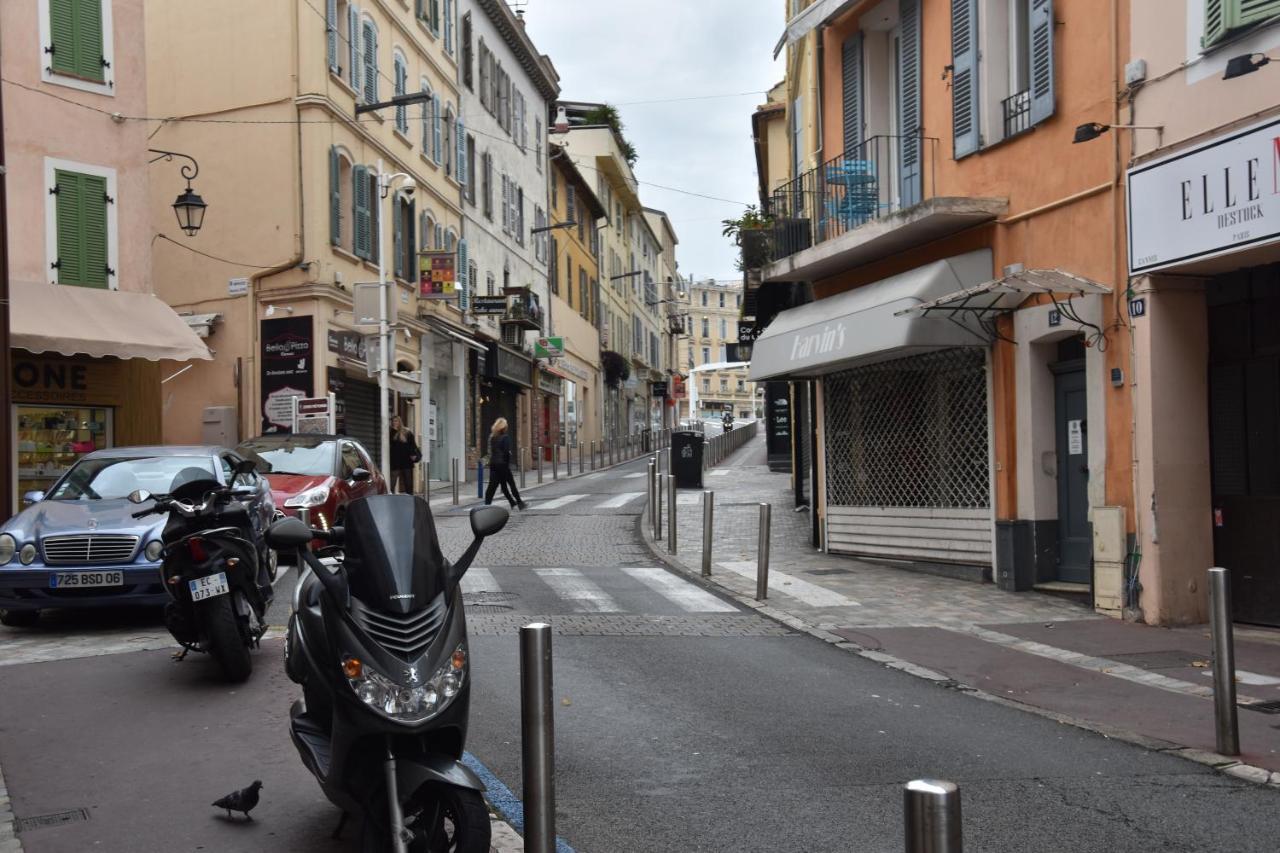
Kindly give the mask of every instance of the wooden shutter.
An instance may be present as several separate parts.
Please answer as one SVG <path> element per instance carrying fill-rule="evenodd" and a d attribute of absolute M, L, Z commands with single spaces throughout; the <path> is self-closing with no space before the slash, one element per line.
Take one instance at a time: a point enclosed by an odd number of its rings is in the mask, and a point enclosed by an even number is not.
<path fill-rule="evenodd" d="M 406 93 L 407 87 L 407 70 L 402 60 L 397 56 L 394 61 L 394 95 L 402 95 Z M 407 116 L 408 106 L 398 104 L 395 108 L 395 127 L 403 133 L 407 133 L 408 127 L 408 120 Z"/>
<path fill-rule="evenodd" d="M 468 311 L 470 306 L 470 296 L 473 283 L 470 278 L 469 259 L 467 243 L 466 239 L 460 239 L 457 244 L 457 267 L 459 302 L 459 309 L 464 313 Z"/>
<path fill-rule="evenodd" d="M 412 200 L 406 200 L 406 209 L 404 219 L 404 238 L 406 245 L 405 278 L 411 281 L 416 281 L 417 261 L 417 238 L 415 224 L 417 220 L 416 207 L 416 202 Z"/>
<path fill-rule="evenodd" d="M 337 0 L 327 0 L 326 11 L 326 31 L 327 59 L 329 70 L 335 73 L 339 72 L 338 61 L 338 39 Z"/>
<path fill-rule="evenodd" d="M 84 274 L 84 256 L 81 238 L 81 214 L 83 190 L 80 174 L 56 170 L 55 174 L 56 188 L 55 206 L 56 210 L 57 250 L 57 280 L 59 284 L 81 284 Z"/>
<path fill-rule="evenodd" d="M 51 48 L 50 66 L 55 72 L 74 76 L 97 82 L 105 82 L 105 73 L 101 0 L 49 0 Z"/>
<path fill-rule="evenodd" d="M 348 7 L 348 80 L 352 88 L 358 92 L 360 91 L 360 70 L 359 35 L 360 29 L 358 8 L 352 2 Z"/>
<path fill-rule="evenodd" d="M 511 227 L 510 220 L 511 205 L 510 200 L 510 184 L 507 175 L 503 173 L 502 178 L 502 227 L 504 232 L 509 232 Z"/>
<path fill-rule="evenodd" d="M 368 239 L 370 260 L 378 263 L 382 247 L 378 236 L 381 211 L 381 198 L 378 183 L 378 177 L 376 172 L 371 168 L 367 170 L 366 188 L 369 210 L 369 235 Z"/>
<path fill-rule="evenodd" d="M 864 116 L 863 105 L 863 87 L 862 76 L 864 35 L 860 32 L 845 41 L 842 47 L 842 84 L 844 156 L 848 158 L 867 159 L 860 154 L 863 139 Z"/>
<path fill-rule="evenodd" d="M 469 178 L 466 166 L 466 141 L 465 124 L 460 117 L 455 123 L 456 151 L 456 160 L 455 175 L 460 185 L 466 186 Z"/>
<path fill-rule="evenodd" d="M 421 106 L 422 112 L 421 120 L 422 124 L 422 132 L 421 143 L 424 156 L 429 156 L 431 148 L 431 126 L 432 106 L 431 99 L 424 100 Z M 424 84 L 421 88 L 422 94 L 430 94 L 429 88 Z"/>
<path fill-rule="evenodd" d="M 106 288 L 109 282 L 106 177 L 56 170 L 55 177 L 57 190 L 55 208 L 58 258 L 57 281 L 61 284 Z"/>
<path fill-rule="evenodd" d="M 444 153 L 442 138 L 442 120 L 441 101 L 438 94 L 433 96 L 432 102 L 433 140 L 432 154 L 435 163 L 442 164 Z"/>
<path fill-rule="evenodd" d="M 1238 6 L 1238 15 L 1235 22 L 1235 26 L 1248 26 L 1263 21 L 1280 14 L 1280 0 L 1233 0 Z"/>
<path fill-rule="evenodd" d="M 906 207 L 918 203 L 922 197 L 923 149 L 922 142 L 920 78 L 921 39 L 920 0 L 900 0 L 900 44 L 898 94 L 900 185 L 899 189 L 901 206 Z"/>
<path fill-rule="evenodd" d="M 439 36 L 440 13 L 439 4 L 439 0 L 430 0 L 430 17 L 429 24 L 433 33 Z"/>
<path fill-rule="evenodd" d="M 978 49 L 978 0 L 951 0 L 952 64 L 953 151 L 956 159 L 976 151 L 981 147 Z"/>
<path fill-rule="evenodd" d="M 369 170 L 363 166 L 355 166 L 352 171 L 353 175 L 353 251 L 359 258 L 370 259 L 371 230 L 370 225 Z"/>
<path fill-rule="evenodd" d="M 395 277 L 403 279 L 407 277 L 407 272 L 405 266 L 405 253 L 404 217 L 403 212 L 404 204 L 402 199 L 395 197 L 392 204 L 393 214 L 393 265 Z"/>
<path fill-rule="evenodd" d="M 340 158 L 336 147 L 331 147 L 329 154 L 330 202 L 330 237 L 332 245 L 341 245 L 341 217 Z"/>
<path fill-rule="evenodd" d="M 1053 0 L 1031 0 L 1030 12 L 1028 17 L 1030 54 L 1030 121 L 1034 125 L 1052 116 L 1055 108 L 1054 55 L 1054 17 Z"/>
<path fill-rule="evenodd" d="M 371 23 L 366 22 L 363 28 L 364 40 L 363 97 L 366 103 L 376 103 L 378 98 L 377 38 L 376 31 Z"/>
<path fill-rule="evenodd" d="M 474 72 L 473 67 L 473 54 L 472 45 L 473 39 L 471 14 L 467 13 L 463 18 L 461 28 L 463 79 L 464 85 L 469 89 L 473 89 Z"/>

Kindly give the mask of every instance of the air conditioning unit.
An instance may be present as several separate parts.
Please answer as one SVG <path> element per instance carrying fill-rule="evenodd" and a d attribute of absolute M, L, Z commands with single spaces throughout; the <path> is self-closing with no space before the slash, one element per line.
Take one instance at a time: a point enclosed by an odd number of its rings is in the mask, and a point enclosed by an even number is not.
<path fill-rule="evenodd" d="M 524 330 L 517 326 L 509 324 L 503 324 L 502 329 L 502 343 L 510 347 L 522 349 L 524 341 Z"/>

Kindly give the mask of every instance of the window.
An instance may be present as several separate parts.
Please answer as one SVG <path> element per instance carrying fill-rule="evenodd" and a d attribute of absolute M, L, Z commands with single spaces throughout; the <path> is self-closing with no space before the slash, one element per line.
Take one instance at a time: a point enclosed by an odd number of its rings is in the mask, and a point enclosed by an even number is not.
<path fill-rule="evenodd" d="M 740 294 L 735 296 L 735 307 L 741 308 L 742 298 Z"/>
<path fill-rule="evenodd" d="M 542 239 L 546 232 L 540 232 L 534 236 L 533 244 L 535 260 L 542 262 L 544 259 L 542 249 Z M 545 226 L 544 214 L 541 206 L 535 204 L 534 215 L 534 228 L 539 229 Z"/>
<path fill-rule="evenodd" d="M 703 385 L 703 391 L 709 393 L 710 391 L 710 378 L 704 378 L 702 383 Z"/>
<path fill-rule="evenodd" d="M 1205 0 L 1205 28 L 1201 41 L 1202 47 L 1207 48 L 1225 39 L 1236 31 L 1264 21 L 1280 14 L 1280 0 Z"/>
<path fill-rule="evenodd" d="M 558 243 L 553 237 L 550 241 L 550 255 L 548 273 L 548 278 L 551 284 L 552 292 L 559 296 L 558 270 L 557 266 L 558 262 Z"/>
<path fill-rule="evenodd" d="M 467 177 L 466 188 L 466 200 L 474 207 L 476 203 L 476 144 L 474 135 L 468 134 L 466 148 L 466 164 L 465 173 Z"/>
<path fill-rule="evenodd" d="M 423 156 L 430 157 L 432 150 L 432 144 L 434 129 L 434 98 L 428 98 L 421 103 L 421 143 Z M 432 90 L 427 80 L 423 78 L 420 82 L 420 92 L 426 95 L 430 95 Z"/>
<path fill-rule="evenodd" d="M 443 164 L 444 156 L 444 147 L 442 139 L 442 106 L 439 94 L 434 94 L 431 101 L 432 113 L 432 158 L 437 165 Z"/>
<path fill-rule="evenodd" d="M 706 364 L 710 363 L 711 359 L 710 354 L 710 348 L 703 346 L 702 349 L 702 364 Z"/>
<path fill-rule="evenodd" d="M 73 164 L 61 164 L 46 160 L 46 172 L 50 190 L 46 197 L 50 205 L 54 227 L 52 233 L 54 257 L 50 261 L 51 271 L 57 284 L 102 288 L 112 287 L 115 270 L 115 175 L 113 171 L 91 167 L 72 168 Z"/>
<path fill-rule="evenodd" d="M 428 28 L 432 33 L 438 36 L 440 27 L 440 0 L 417 0 L 416 12 L 417 16 Z"/>
<path fill-rule="evenodd" d="M 590 312 L 590 317 L 588 318 L 594 325 L 597 321 L 600 315 L 598 296 L 598 280 L 593 278 L 589 282 L 589 293 L 591 297 Z"/>
<path fill-rule="evenodd" d="M 491 273 L 486 273 L 486 294 L 491 296 L 495 294 L 495 276 Z"/>
<path fill-rule="evenodd" d="M 793 177 L 799 177 L 803 171 L 804 156 L 802 135 L 803 131 L 803 101 L 800 97 L 793 101 L 791 117 L 791 127 L 793 154 Z"/>
<path fill-rule="evenodd" d="M 453 252 L 456 250 L 458 243 L 458 237 L 456 231 L 451 228 L 446 232 L 444 250 L 447 252 Z"/>
<path fill-rule="evenodd" d="M 483 185 L 482 190 L 483 214 L 488 220 L 493 221 L 493 163 L 492 156 L 487 150 L 482 157 L 482 179 Z"/>
<path fill-rule="evenodd" d="M 615 202 L 615 230 L 618 237 L 622 237 L 623 220 L 622 209 L 620 203 Z"/>
<path fill-rule="evenodd" d="M 377 29 L 372 20 L 366 19 L 362 25 L 362 44 L 363 56 L 362 69 L 363 99 L 365 103 L 374 103 L 378 101 L 378 80 L 379 76 L 377 56 Z"/>
<path fill-rule="evenodd" d="M 453 0 L 443 0 L 444 12 L 444 50 L 450 55 L 454 55 L 454 19 Z"/>
<path fill-rule="evenodd" d="M 551 204 L 552 213 L 559 207 L 558 192 L 559 176 L 554 170 L 549 177 L 549 184 Z"/>
<path fill-rule="evenodd" d="M 543 169 L 543 139 L 542 118 L 539 116 L 535 118 L 535 147 L 536 167 L 538 172 L 541 173 Z"/>
<path fill-rule="evenodd" d="M 345 45 L 350 38 L 350 31 L 345 32 L 349 10 L 349 3 L 344 0 L 327 0 L 326 11 L 326 34 L 327 66 L 332 74 L 341 75 L 340 58 L 343 54 Z"/>
<path fill-rule="evenodd" d="M 375 262 L 378 258 L 379 248 L 376 241 L 377 227 L 377 218 L 379 213 L 377 177 L 374 169 L 364 166 L 357 166 L 352 169 L 353 251 L 357 256 Z"/>
<path fill-rule="evenodd" d="M 474 79 L 472 37 L 472 20 L 471 13 L 467 12 L 462 18 L 461 31 L 461 56 L 463 83 L 470 90 L 474 91 Z"/>
<path fill-rule="evenodd" d="M 573 301 L 573 266 L 571 257 L 566 256 L 565 267 L 565 297 L 572 307 Z M 559 285 L 557 280 L 556 285 L 557 292 L 559 292 Z"/>
<path fill-rule="evenodd" d="M 415 266 L 416 251 L 415 240 L 415 229 L 416 215 L 414 202 L 398 193 L 392 204 L 393 216 L 393 256 L 394 274 L 397 278 L 407 280 L 412 278 Z"/>
<path fill-rule="evenodd" d="M 445 174 L 453 177 L 455 168 L 455 153 L 454 148 L 455 118 L 452 106 L 447 106 L 443 126 L 443 157 Z"/>
<path fill-rule="evenodd" d="M 594 225 L 590 229 L 590 248 L 592 256 L 598 258 L 599 254 L 599 239 L 600 237 L 598 228 Z"/>
<path fill-rule="evenodd" d="M 579 314 L 590 321 L 589 310 L 589 283 L 586 269 L 580 267 L 578 271 L 578 287 L 579 293 L 578 308 Z"/>
<path fill-rule="evenodd" d="M 722 318 L 719 321 L 719 336 L 722 340 L 727 338 L 727 323 L 726 319 Z"/>
<path fill-rule="evenodd" d="M 737 391 L 740 393 L 745 391 L 745 381 L 742 379 L 737 379 Z"/>
<path fill-rule="evenodd" d="M 701 304 L 704 308 L 708 306 L 708 294 L 704 290 L 701 294 Z"/>
<path fill-rule="evenodd" d="M 40 25 L 43 50 L 42 77 L 45 81 L 106 95 L 112 94 L 112 67 L 113 35 L 111 31 L 111 6 L 103 0 L 43 0 L 40 5 Z"/>
<path fill-rule="evenodd" d="M 705 339 L 710 337 L 710 319 L 704 317 L 701 321 L 701 326 L 702 332 L 701 337 Z"/>
<path fill-rule="evenodd" d="M 525 241 L 524 195 L 522 187 L 517 187 L 514 198 L 515 204 L 513 214 L 516 242 L 523 247 Z"/>
<path fill-rule="evenodd" d="M 501 178 L 502 184 L 502 229 L 504 233 L 510 233 L 511 229 L 511 205 L 512 187 L 508 176 L 504 173 Z"/>
<path fill-rule="evenodd" d="M 346 3 L 347 9 L 345 18 L 346 28 L 345 34 L 348 63 L 347 79 L 350 86 L 358 94 L 361 90 L 360 74 L 362 63 L 360 44 L 360 21 L 358 9 L 354 3 Z"/>
<path fill-rule="evenodd" d="M 517 90 L 514 95 L 514 130 L 513 135 L 518 146 L 522 152 L 527 150 L 526 103 L 523 94 Z"/>
<path fill-rule="evenodd" d="M 723 392 L 727 392 L 728 388 L 728 379 L 725 377 L 721 377 L 719 381 L 720 385 L 720 390 L 723 394 Z"/>
<path fill-rule="evenodd" d="M 420 216 L 420 233 L 419 242 L 423 250 L 430 250 L 438 248 L 435 239 L 435 232 L 436 226 L 434 214 L 429 211 L 424 211 Z"/>
<path fill-rule="evenodd" d="M 492 103 L 490 99 L 490 84 L 489 61 L 490 57 L 488 49 L 482 36 L 478 41 L 478 58 L 479 94 L 481 105 L 492 114 Z"/>
<path fill-rule="evenodd" d="M 397 50 L 393 57 L 394 81 L 394 94 L 398 96 L 406 94 L 407 88 L 407 66 L 404 56 Z M 402 105 L 395 107 L 395 128 L 401 133 L 407 135 L 409 129 L 408 120 L 408 107 Z"/>
<path fill-rule="evenodd" d="M 348 251 L 352 251 L 352 216 L 347 212 L 352 210 L 352 163 L 348 156 L 335 146 L 330 151 L 330 238 L 333 245 Z"/>
<path fill-rule="evenodd" d="M 577 221 L 576 188 L 566 182 L 566 187 L 565 191 L 566 197 L 566 221 Z"/>

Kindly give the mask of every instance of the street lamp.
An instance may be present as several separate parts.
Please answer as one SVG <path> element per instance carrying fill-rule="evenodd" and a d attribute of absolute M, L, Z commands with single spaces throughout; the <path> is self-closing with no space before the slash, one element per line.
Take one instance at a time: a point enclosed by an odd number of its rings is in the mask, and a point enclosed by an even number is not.
<path fill-rule="evenodd" d="M 1261 53 L 1254 53 L 1234 57 L 1229 59 L 1222 79 L 1229 80 L 1252 73 L 1271 62 L 1273 58 Z"/>
<path fill-rule="evenodd" d="M 532 228 L 530 230 L 530 234 L 534 234 L 546 232 L 554 230 L 576 227 L 577 222 L 573 220 Z"/>
<path fill-rule="evenodd" d="M 1107 131 L 1113 129 L 1141 129 L 1156 130 L 1161 136 L 1165 126 L 1112 125 L 1101 124 L 1096 122 L 1092 122 L 1079 125 L 1074 130 L 1073 144 L 1091 141 L 1097 138 Z"/>
<path fill-rule="evenodd" d="M 197 161 L 189 155 L 176 152 L 154 149 L 148 149 L 149 153 L 158 154 L 148 163 L 153 163 L 163 159 L 170 161 L 176 156 L 190 161 L 191 165 L 182 165 L 179 172 L 187 182 L 186 190 L 172 204 L 180 227 L 188 236 L 195 236 L 201 228 L 207 205 L 200 196 L 193 191 L 191 182 L 198 174 L 199 169 Z"/>

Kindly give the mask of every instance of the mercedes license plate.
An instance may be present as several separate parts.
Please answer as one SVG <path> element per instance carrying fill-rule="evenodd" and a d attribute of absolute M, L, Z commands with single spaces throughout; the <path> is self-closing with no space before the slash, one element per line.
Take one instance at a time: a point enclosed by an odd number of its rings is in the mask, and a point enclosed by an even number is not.
<path fill-rule="evenodd" d="M 96 571 L 62 572 L 51 573 L 49 577 L 49 587 L 53 589 L 103 587 L 122 586 L 124 582 L 123 571 L 115 570 L 113 571 Z"/>
<path fill-rule="evenodd" d="M 220 572 L 211 575 L 189 581 L 189 587 L 193 601 L 199 601 L 228 593 L 229 589 L 225 572 Z"/>

